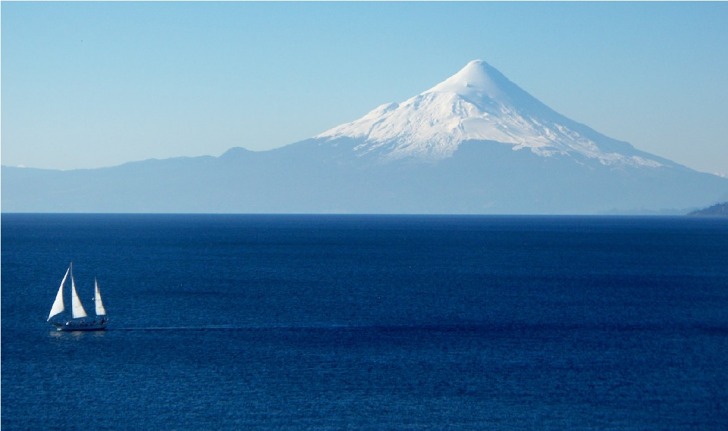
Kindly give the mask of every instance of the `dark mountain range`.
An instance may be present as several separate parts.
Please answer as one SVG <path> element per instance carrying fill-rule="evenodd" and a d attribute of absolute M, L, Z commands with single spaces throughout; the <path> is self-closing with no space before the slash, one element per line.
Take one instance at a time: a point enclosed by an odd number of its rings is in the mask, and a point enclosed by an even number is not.
<path fill-rule="evenodd" d="M 692 211 L 689 215 L 693 216 L 712 217 L 723 217 L 728 218 L 728 202 L 717 204 L 706 208 L 694 211 Z"/>

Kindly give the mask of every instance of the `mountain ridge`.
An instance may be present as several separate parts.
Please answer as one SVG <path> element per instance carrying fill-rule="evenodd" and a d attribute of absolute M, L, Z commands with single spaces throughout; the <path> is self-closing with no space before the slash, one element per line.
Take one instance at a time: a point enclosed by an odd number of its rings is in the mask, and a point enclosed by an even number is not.
<path fill-rule="evenodd" d="M 693 216 L 702 217 L 715 217 L 728 218 L 728 202 L 723 202 L 710 206 L 710 207 L 697 210 L 691 212 L 687 215 Z"/>
<path fill-rule="evenodd" d="M 2 210 L 6 212 L 141 212 L 332 213 L 545 214 L 652 214 L 663 211 L 678 215 L 728 199 L 728 179 L 695 171 L 666 159 L 641 151 L 628 143 L 612 139 L 549 108 L 484 61 L 476 60 L 440 83 L 404 101 L 381 105 L 358 119 L 329 129 L 311 138 L 272 150 L 256 152 L 235 146 L 219 156 L 183 157 L 132 162 L 109 168 L 63 171 L 2 167 Z"/>

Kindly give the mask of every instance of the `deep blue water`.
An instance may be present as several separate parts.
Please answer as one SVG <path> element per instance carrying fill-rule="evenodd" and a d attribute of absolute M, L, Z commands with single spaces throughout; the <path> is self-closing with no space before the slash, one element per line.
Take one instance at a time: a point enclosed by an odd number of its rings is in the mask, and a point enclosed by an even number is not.
<path fill-rule="evenodd" d="M 728 221 L 684 218 L 142 215 L 2 215 L 2 430 L 342 429 L 625 429 L 728 429 Z M 111 322 L 104 333 L 56 333 L 45 320 L 64 272 L 71 260 L 82 299 L 90 310 L 94 275 L 98 277 Z"/>

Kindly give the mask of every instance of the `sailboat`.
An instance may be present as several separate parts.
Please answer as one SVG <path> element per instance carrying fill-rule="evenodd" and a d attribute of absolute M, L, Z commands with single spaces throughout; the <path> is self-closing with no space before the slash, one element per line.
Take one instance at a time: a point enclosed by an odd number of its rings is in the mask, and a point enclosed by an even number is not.
<path fill-rule="evenodd" d="M 84 308 L 77 293 L 71 263 L 62 280 L 50 312 L 47 321 L 54 325 L 58 331 L 93 331 L 104 330 L 108 322 L 106 315 L 106 311 L 103 305 L 97 280 L 94 281 L 95 287 L 94 299 L 95 307 L 95 317 L 89 317 Z M 72 300 L 71 317 L 65 313 L 64 296 L 64 287 L 70 274 L 71 284 L 71 296 Z"/>

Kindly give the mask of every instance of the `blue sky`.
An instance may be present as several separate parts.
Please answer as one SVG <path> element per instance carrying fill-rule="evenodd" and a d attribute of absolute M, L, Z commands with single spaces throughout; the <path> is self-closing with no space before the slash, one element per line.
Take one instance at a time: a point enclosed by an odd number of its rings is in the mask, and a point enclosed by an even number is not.
<path fill-rule="evenodd" d="M 609 136 L 630 142 L 636 147 L 702 171 L 728 174 L 728 3 L 383 3 L 280 3 L 276 2 L 168 3 L 26 3 L 2 2 L 2 164 L 64 169 L 109 166 L 142 159 L 221 154 L 233 145 L 261 151 L 305 139 L 336 125 L 356 119 L 382 103 L 402 101 L 437 84 L 474 59 L 486 60 L 518 85 L 554 109 Z"/>

